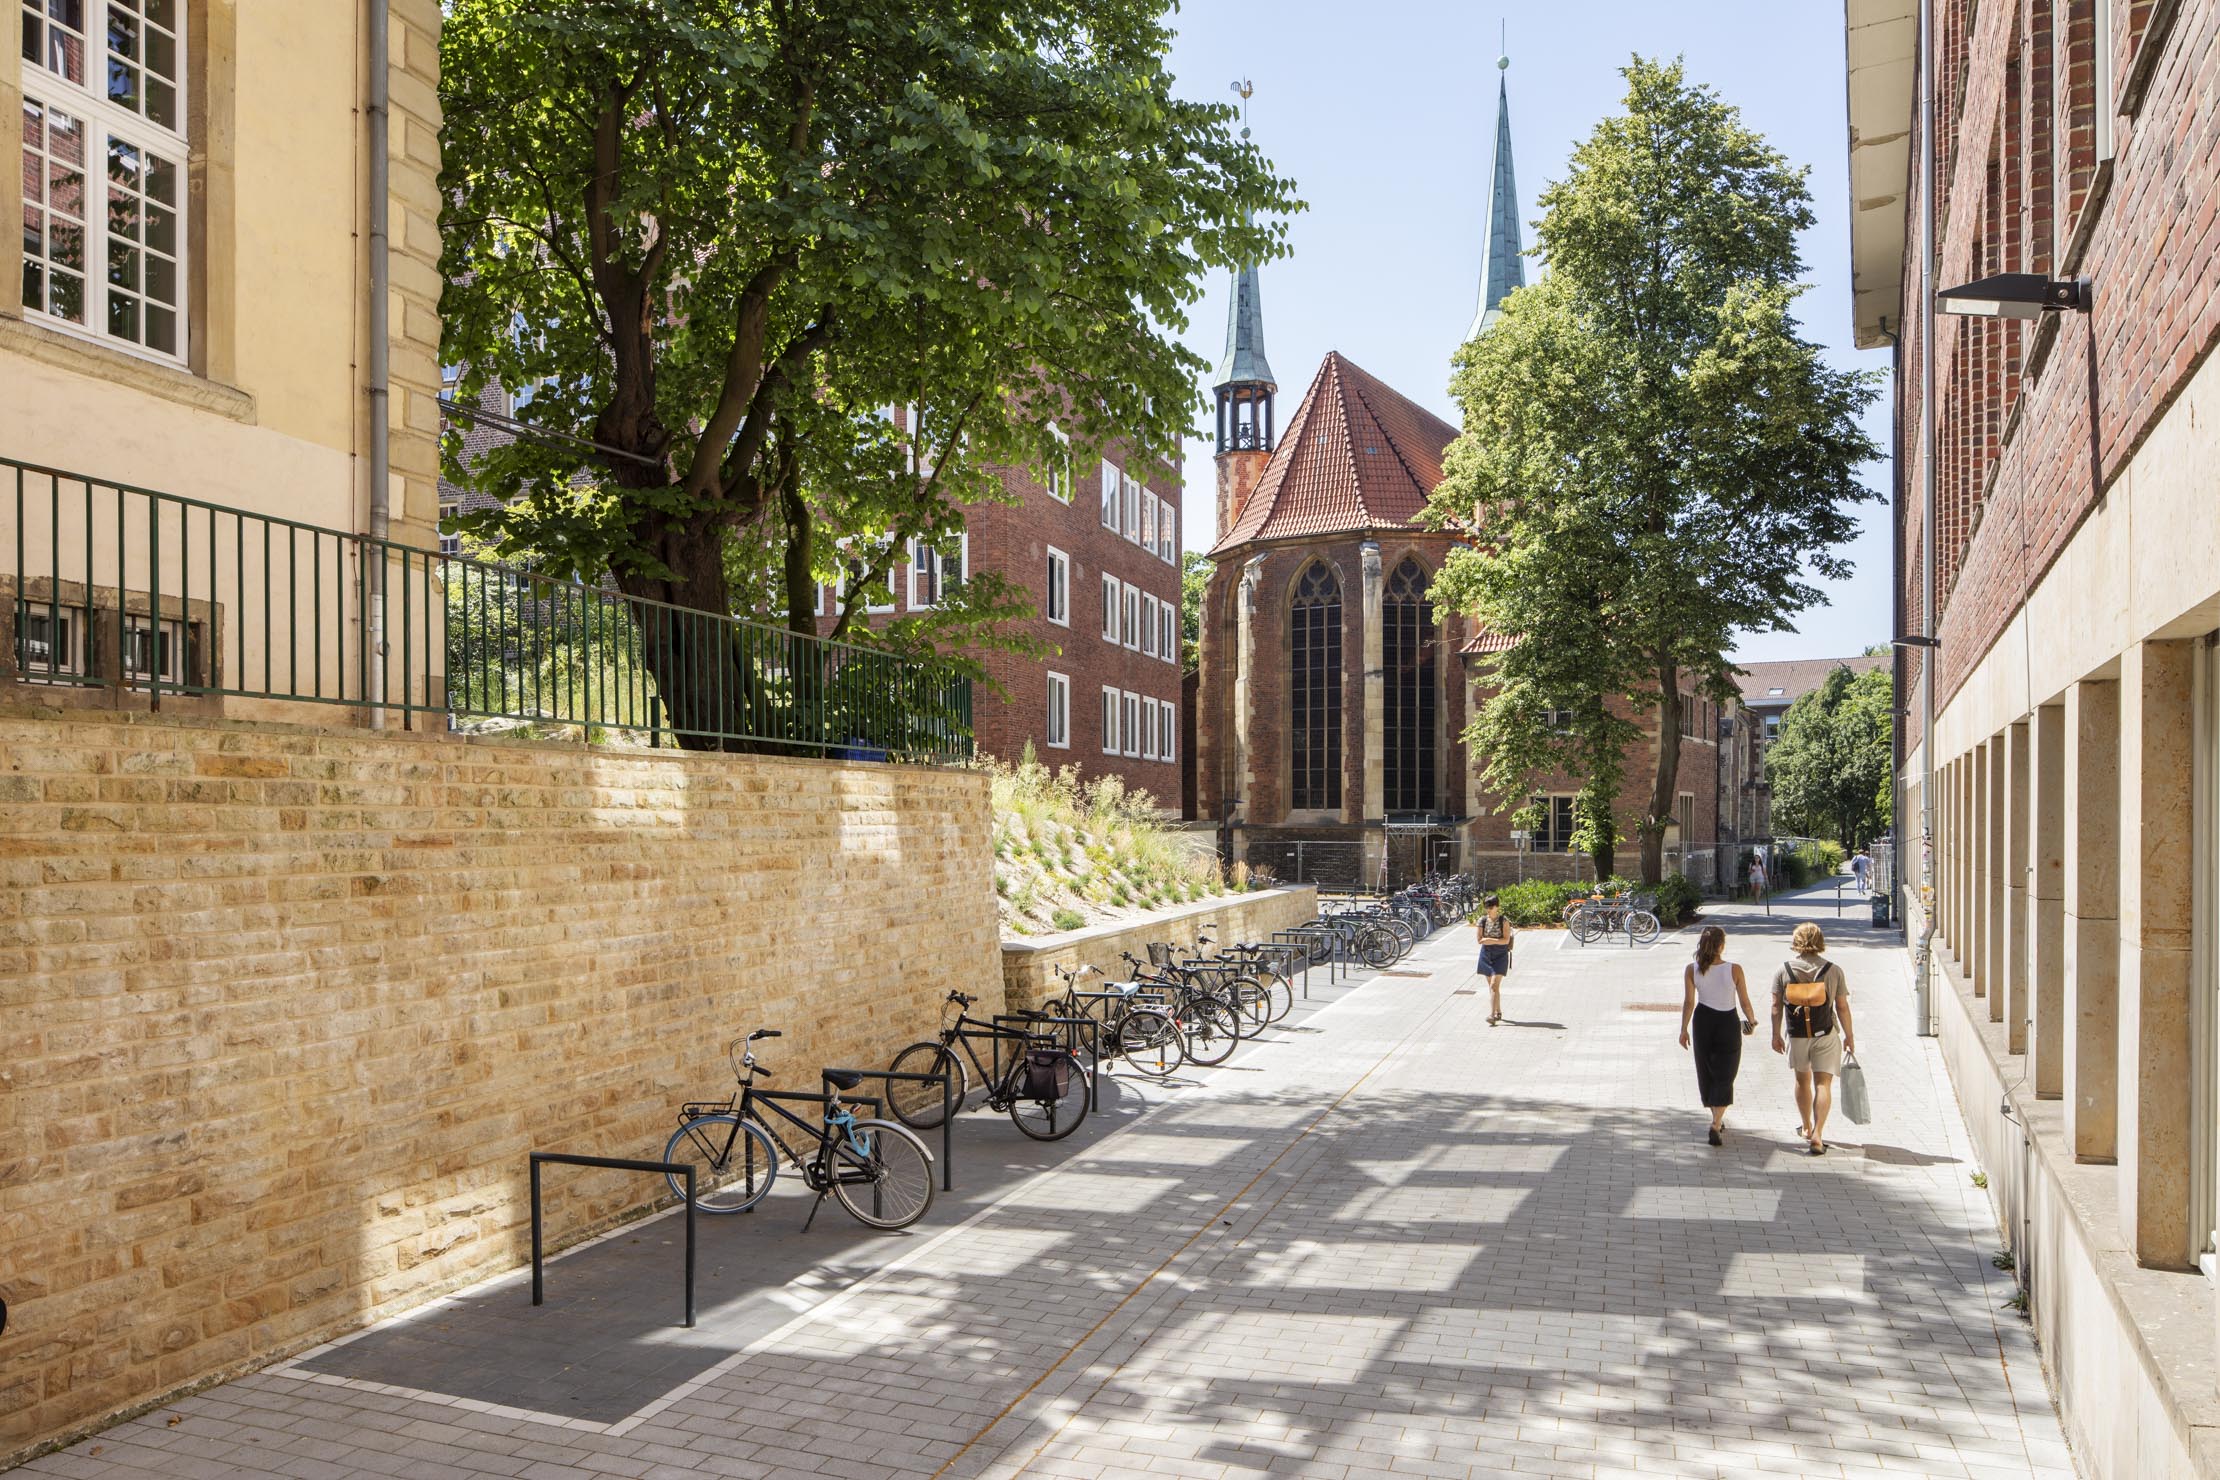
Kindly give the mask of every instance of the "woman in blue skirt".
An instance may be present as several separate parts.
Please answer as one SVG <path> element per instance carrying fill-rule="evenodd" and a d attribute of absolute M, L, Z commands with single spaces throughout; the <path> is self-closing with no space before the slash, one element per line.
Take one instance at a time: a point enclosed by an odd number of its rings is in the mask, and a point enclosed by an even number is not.
<path fill-rule="evenodd" d="M 1501 910 L 1498 896 L 1491 894 L 1484 900 L 1484 910 L 1477 923 L 1477 932 L 1480 945 L 1478 972 L 1488 980 L 1491 1000 L 1489 1025 L 1498 1025 L 1503 1019 L 1501 996 L 1502 982 L 1510 969 L 1514 932 Z"/>

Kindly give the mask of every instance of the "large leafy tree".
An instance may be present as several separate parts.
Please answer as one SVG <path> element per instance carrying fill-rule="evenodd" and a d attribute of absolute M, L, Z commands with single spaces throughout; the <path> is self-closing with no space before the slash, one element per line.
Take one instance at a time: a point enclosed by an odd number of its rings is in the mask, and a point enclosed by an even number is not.
<path fill-rule="evenodd" d="M 1864 844 L 1890 825 L 1894 690 L 1892 673 L 1881 667 L 1853 676 L 1848 668 L 1837 667 L 1815 691 L 1799 697 L 1784 714 L 1778 736 L 1767 747 L 1764 763 L 1776 821 L 1789 832 L 1834 839 L 1849 848 Z"/>
<path fill-rule="evenodd" d="M 951 548 L 964 503 L 1000 494 L 989 464 L 1078 464 L 1115 437 L 1141 460 L 1172 457 L 1189 420 L 1199 361 L 1175 339 L 1206 272 L 1280 251 L 1290 189 L 1231 128 L 1232 111 L 1172 96 L 1160 0 L 450 0 L 442 34 L 445 359 L 467 366 L 462 399 L 490 381 L 531 391 L 526 419 L 574 440 L 526 438 L 465 465 L 451 438 L 448 468 L 503 501 L 468 521 L 497 547 L 658 602 L 721 613 L 767 604 L 797 633 L 815 632 L 819 586 L 845 574 L 841 633 L 864 638 L 860 615 L 919 539 Z M 649 669 L 683 723 L 714 733 L 720 708 L 749 701 L 749 674 L 717 630 L 677 624 L 647 634 Z M 990 618 L 1014 597 L 990 580 L 952 603 Z"/>
<path fill-rule="evenodd" d="M 1644 880 L 1657 881 L 1677 787 L 1683 686 L 1723 702 L 1734 694 L 1728 651 L 1737 632 L 1780 630 L 1821 596 L 1810 579 L 1848 574 L 1837 547 L 1853 533 L 1852 505 L 1873 496 L 1856 474 L 1878 451 L 1857 420 L 1877 392 L 1870 377 L 1830 368 L 1792 316 L 1802 268 L 1795 236 L 1813 220 L 1804 174 L 1743 124 L 1738 111 L 1672 64 L 1635 58 L 1626 68 L 1625 112 L 1606 119 L 1576 149 L 1566 176 L 1543 193 L 1537 245 L 1548 275 L 1507 297 L 1495 327 L 1460 350 L 1453 386 L 1465 420 L 1431 504 L 1432 521 L 1470 536 L 1442 574 L 1440 595 L 1513 643 L 1491 661 L 1492 692 L 1468 738 L 1507 751 L 1506 773 L 1539 753 L 1594 763 L 1632 739 L 1624 714 L 1653 714 L 1656 743 L 1648 804 L 1635 823 Z M 1545 744 L 1530 742 L 1539 711 L 1595 703 L 1593 721 Z"/>

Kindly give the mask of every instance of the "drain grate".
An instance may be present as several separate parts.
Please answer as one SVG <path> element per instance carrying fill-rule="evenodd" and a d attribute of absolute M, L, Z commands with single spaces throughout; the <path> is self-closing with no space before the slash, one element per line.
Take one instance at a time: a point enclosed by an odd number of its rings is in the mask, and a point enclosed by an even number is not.
<path fill-rule="evenodd" d="M 1477 989 L 1458 989 L 1453 991 L 1452 995 L 1463 996 L 1477 996 Z"/>
<path fill-rule="evenodd" d="M 1626 1004 L 1624 1010 L 1643 1012 L 1676 1012 L 1681 1010 L 1683 1004 L 1679 1002 L 1637 1002 Z"/>
<path fill-rule="evenodd" d="M 1429 976 L 1429 972 L 1400 969 L 1385 969 L 1377 974 L 1384 976 L 1412 978 L 1423 978 Z"/>

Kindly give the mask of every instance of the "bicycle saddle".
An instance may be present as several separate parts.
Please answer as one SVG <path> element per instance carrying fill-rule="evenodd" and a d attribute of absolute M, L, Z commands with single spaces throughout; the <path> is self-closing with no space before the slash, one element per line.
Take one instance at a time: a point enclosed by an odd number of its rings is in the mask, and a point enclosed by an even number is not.
<path fill-rule="evenodd" d="M 823 1076 L 826 1082 L 841 1090 L 853 1090 L 861 1084 L 863 1077 L 860 1073 L 852 1071 L 828 1071 Z"/>

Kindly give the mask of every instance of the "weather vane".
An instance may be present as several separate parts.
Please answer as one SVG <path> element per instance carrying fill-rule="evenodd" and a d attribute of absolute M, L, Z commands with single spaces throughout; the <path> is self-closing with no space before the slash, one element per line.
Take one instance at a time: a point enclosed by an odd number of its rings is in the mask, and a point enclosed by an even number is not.
<path fill-rule="evenodd" d="M 1249 138 L 1248 117 L 1248 101 L 1253 96 L 1254 86 L 1252 80 L 1244 78 L 1231 83 L 1231 89 L 1242 98 L 1242 138 Z"/>

